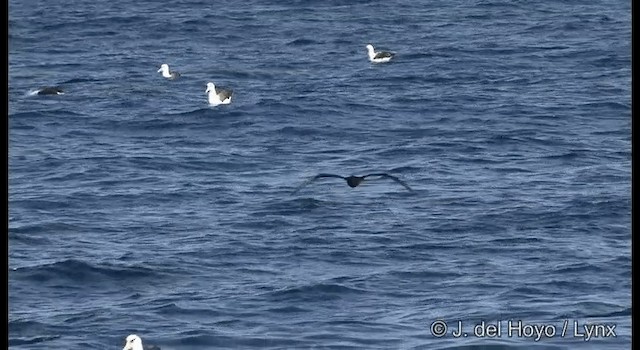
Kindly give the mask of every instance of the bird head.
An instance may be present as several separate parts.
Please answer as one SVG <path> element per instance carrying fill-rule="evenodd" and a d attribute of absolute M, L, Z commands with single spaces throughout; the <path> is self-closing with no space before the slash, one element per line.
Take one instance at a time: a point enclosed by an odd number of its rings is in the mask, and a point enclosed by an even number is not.
<path fill-rule="evenodd" d="M 142 342 L 140 337 L 134 334 L 130 334 L 126 339 L 125 345 L 122 350 L 143 350 Z"/>

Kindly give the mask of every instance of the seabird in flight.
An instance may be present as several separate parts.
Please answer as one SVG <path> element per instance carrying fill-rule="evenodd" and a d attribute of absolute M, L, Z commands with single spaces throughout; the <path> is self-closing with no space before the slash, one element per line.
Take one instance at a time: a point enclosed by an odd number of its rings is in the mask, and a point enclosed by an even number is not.
<path fill-rule="evenodd" d="M 394 176 L 384 173 L 375 173 L 369 174 L 362 176 L 353 176 L 353 175 L 346 177 L 339 175 L 322 173 L 313 177 L 306 181 L 295 189 L 292 193 L 293 195 L 300 190 L 300 189 L 314 181 L 321 178 L 331 177 L 332 178 L 338 178 L 346 180 L 348 186 L 354 188 L 361 184 L 365 179 L 369 177 L 388 178 L 398 183 L 410 191 L 413 191 L 406 183 Z"/>

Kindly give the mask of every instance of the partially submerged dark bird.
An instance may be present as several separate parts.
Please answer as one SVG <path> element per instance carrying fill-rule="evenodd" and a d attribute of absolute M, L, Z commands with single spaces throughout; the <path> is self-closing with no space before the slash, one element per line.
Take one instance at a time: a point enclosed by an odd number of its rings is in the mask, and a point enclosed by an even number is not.
<path fill-rule="evenodd" d="M 64 92 L 61 88 L 57 87 L 44 87 L 40 89 L 37 92 L 38 95 L 57 95 L 64 94 Z"/>
<path fill-rule="evenodd" d="M 360 185 L 365 179 L 369 177 L 388 178 L 398 183 L 410 191 L 413 191 L 406 183 L 394 176 L 384 173 L 375 173 L 369 174 L 362 176 L 353 176 L 353 175 L 346 177 L 339 175 L 322 173 L 313 177 L 306 181 L 295 189 L 292 193 L 293 195 L 300 190 L 300 189 L 314 181 L 321 178 L 331 177 L 332 178 L 338 178 L 346 180 L 348 186 L 354 188 Z"/>

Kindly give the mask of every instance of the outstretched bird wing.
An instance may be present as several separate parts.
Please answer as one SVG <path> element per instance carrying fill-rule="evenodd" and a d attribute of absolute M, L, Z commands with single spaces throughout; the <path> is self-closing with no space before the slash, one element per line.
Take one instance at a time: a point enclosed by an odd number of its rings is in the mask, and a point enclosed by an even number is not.
<path fill-rule="evenodd" d="M 344 179 L 346 178 L 340 175 L 322 173 L 317 175 L 316 175 L 307 180 L 300 185 L 291 193 L 292 195 L 296 193 L 301 189 L 304 187 L 317 179 L 327 177 L 331 177 Z"/>
<path fill-rule="evenodd" d="M 372 174 L 369 174 L 362 177 L 364 177 L 375 176 L 387 178 L 391 179 L 396 182 L 398 183 L 410 191 L 414 192 L 413 191 L 406 183 L 394 176 L 384 173 L 376 173 Z"/>

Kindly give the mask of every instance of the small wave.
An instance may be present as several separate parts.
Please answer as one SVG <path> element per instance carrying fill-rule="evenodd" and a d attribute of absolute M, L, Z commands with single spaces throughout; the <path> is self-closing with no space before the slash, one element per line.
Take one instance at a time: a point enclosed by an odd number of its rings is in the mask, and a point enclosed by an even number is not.
<path fill-rule="evenodd" d="M 198 108 L 200 109 L 190 110 L 192 111 L 174 113 L 170 113 L 164 114 L 167 116 L 195 116 L 193 115 L 199 116 L 204 115 L 210 111 L 210 108 Z"/>
<path fill-rule="evenodd" d="M 309 197 L 307 198 L 297 198 L 290 201 L 292 203 L 296 205 L 299 205 L 301 209 L 307 210 L 319 208 L 324 207 L 327 203 L 327 202 L 313 198 Z"/>
<path fill-rule="evenodd" d="M 393 168 L 388 172 L 393 173 L 407 173 L 418 172 L 422 170 L 422 168 L 411 166 L 401 166 L 399 167 Z"/>
<path fill-rule="evenodd" d="M 601 267 L 590 263 L 584 262 L 579 262 L 581 263 L 565 264 L 553 267 L 553 272 L 561 275 L 569 273 L 574 273 L 583 274 L 592 273 L 597 274 L 602 273 L 606 273 L 607 269 Z"/>
<path fill-rule="evenodd" d="M 50 325 L 43 323 L 35 321 L 25 320 L 13 320 L 9 322 L 9 326 L 11 333 L 16 333 L 33 329 L 40 329 L 45 328 L 50 326 Z"/>
<path fill-rule="evenodd" d="M 599 318 L 620 317 L 624 317 L 631 316 L 632 314 L 632 308 L 630 307 L 618 311 L 614 311 L 606 313 L 596 314 L 591 314 L 586 316 L 586 317 L 591 318 Z"/>
<path fill-rule="evenodd" d="M 272 297 L 277 299 L 288 300 L 310 301 L 325 300 L 336 300 L 348 295 L 355 294 L 362 294 L 366 291 L 332 283 L 318 283 L 310 285 L 298 287 L 291 287 L 280 290 L 279 291 L 271 292 Z"/>
<path fill-rule="evenodd" d="M 531 286 L 520 286 L 513 288 L 511 288 L 501 293 L 501 296 L 505 298 L 520 298 L 525 299 L 536 298 L 541 295 L 545 295 L 545 290 Z"/>
<path fill-rule="evenodd" d="M 581 156 L 582 155 L 578 152 L 574 151 L 571 151 L 560 154 L 555 154 L 544 156 L 538 157 L 541 159 L 551 159 L 568 160 L 575 159 Z"/>
<path fill-rule="evenodd" d="M 628 103 L 616 102 L 596 101 L 598 102 L 590 102 L 582 103 L 581 106 L 584 107 L 591 109 L 591 108 L 595 109 L 596 108 L 603 108 L 609 111 L 612 110 L 625 110 L 623 111 L 631 110 L 631 102 Z"/>
<path fill-rule="evenodd" d="M 243 275 L 254 275 L 273 276 L 277 276 L 279 275 L 279 271 L 267 270 L 269 269 L 254 268 L 242 267 L 244 268 L 239 268 L 235 271 Z"/>
<path fill-rule="evenodd" d="M 560 318 L 571 315 L 570 318 L 599 318 L 610 317 L 631 316 L 631 307 L 626 308 L 622 305 L 602 302 L 584 301 L 575 303 L 571 306 L 572 310 L 566 315 L 562 315 Z"/>
<path fill-rule="evenodd" d="M 101 79 L 89 78 L 73 78 L 71 79 L 70 79 L 60 83 L 59 85 L 64 85 L 77 83 L 92 82 L 96 82 L 101 81 Z"/>
<path fill-rule="evenodd" d="M 413 155 L 422 155 L 428 152 L 426 148 L 418 147 L 406 148 L 408 147 L 398 147 L 394 148 L 385 149 L 375 152 L 375 154 L 384 157 L 407 157 Z M 473 151 L 475 150 L 470 150 Z"/>
<path fill-rule="evenodd" d="M 236 118 L 242 116 L 242 112 L 235 110 L 228 110 L 224 108 L 206 107 L 184 112 L 168 113 L 163 115 L 174 118 L 179 117 L 191 117 L 216 118 L 218 121 L 222 118 Z M 216 114 L 212 114 L 213 111 Z"/>
<path fill-rule="evenodd" d="M 166 342 L 167 348 L 174 347 L 191 349 L 214 348 L 236 348 L 240 347 L 247 348 L 262 348 L 267 347 L 290 348 L 299 348 L 301 343 L 289 337 L 282 337 L 282 338 L 266 335 L 262 337 L 234 336 L 219 334 L 221 335 L 198 335 L 186 336 L 176 341 L 170 342 Z M 162 344 L 162 350 L 166 347 Z"/>
<path fill-rule="evenodd" d="M 62 261 L 43 265 L 21 268 L 14 272 L 16 278 L 24 278 L 41 283 L 53 281 L 60 281 L 71 280 L 75 282 L 100 282 L 105 280 L 105 278 L 118 281 L 119 284 L 124 280 L 130 279 L 147 278 L 151 277 L 155 274 L 152 269 L 141 267 L 117 266 L 106 264 L 102 264 L 98 267 L 83 261 L 72 259 Z"/>
<path fill-rule="evenodd" d="M 429 271 L 424 270 L 420 271 L 390 271 L 389 274 L 395 276 L 402 278 L 403 280 L 407 280 L 414 279 L 422 281 L 428 281 L 430 280 L 435 281 L 439 281 L 443 279 L 451 280 L 452 279 L 465 276 L 459 273 L 449 271 L 443 272 L 434 269 Z"/>
<path fill-rule="evenodd" d="M 329 246 L 333 243 L 333 241 L 323 237 L 313 236 L 307 236 L 309 237 L 304 237 L 299 239 L 299 242 L 305 246 L 320 246 L 324 245 Z M 314 233 L 316 229 L 315 226 L 311 231 L 310 233 Z M 340 228 L 344 230 L 344 227 Z"/>
<path fill-rule="evenodd" d="M 502 145 L 515 142 L 517 143 L 521 141 L 518 137 L 512 135 L 500 134 L 496 134 L 498 135 L 493 135 L 488 138 L 487 143 L 489 144 L 498 145 Z"/>
<path fill-rule="evenodd" d="M 549 350 L 567 350 L 567 348 L 565 347 L 556 346 L 546 343 L 540 346 L 532 345 L 513 345 L 505 344 L 489 343 L 483 341 L 482 344 L 459 345 L 443 347 L 435 348 L 437 350 L 527 350 L 533 348 L 539 348 Z"/>
<path fill-rule="evenodd" d="M 450 249 L 460 249 L 460 245 L 453 243 L 418 243 L 416 244 L 405 245 L 397 247 L 401 251 L 409 250 L 408 251 L 414 250 L 415 251 L 434 251 Z"/>
<path fill-rule="evenodd" d="M 279 129 L 278 132 L 285 134 L 292 135 L 301 136 L 305 136 L 312 135 L 320 133 L 319 132 L 318 128 L 312 127 L 302 127 L 290 126 L 286 126 Z"/>
<path fill-rule="evenodd" d="M 70 203 L 66 202 L 66 199 L 57 200 L 31 199 L 25 199 L 23 200 L 12 200 L 12 205 L 25 209 L 36 210 L 42 210 L 49 211 L 49 210 L 69 208 L 72 207 Z"/>
<path fill-rule="evenodd" d="M 302 46 L 313 45 L 318 44 L 318 42 L 314 40 L 310 39 L 306 39 L 302 38 L 304 39 L 296 39 L 287 43 L 287 45 L 294 46 Z"/>
<path fill-rule="evenodd" d="M 292 196 L 289 200 L 283 201 L 279 198 L 267 204 L 264 208 L 264 210 L 257 211 L 254 215 L 258 214 L 261 215 L 274 215 L 278 216 L 282 215 L 297 214 L 303 211 L 299 209 L 309 209 L 323 207 L 325 202 L 312 198 L 299 198 Z M 294 187 L 285 187 L 282 191 L 287 192 L 293 191 Z"/>
<path fill-rule="evenodd" d="M 113 123 L 118 127 L 126 128 L 128 131 L 132 130 L 136 130 L 140 129 L 146 131 L 159 131 L 168 130 L 185 127 L 186 125 L 184 122 L 173 119 L 154 118 L 152 119 L 142 120 L 126 121 L 117 123 Z"/>
<path fill-rule="evenodd" d="M 515 237 L 511 238 L 501 238 L 490 240 L 490 243 L 502 246 L 510 246 L 522 244 L 526 244 L 539 243 L 544 242 L 544 239 L 536 237 Z"/>
<path fill-rule="evenodd" d="M 48 237 L 34 237 L 35 234 L 46 234 L 66 232 L 78 232 L 78 226 L 57 222 L 44 222 L 46 223 L 28 224 L 12 228 L 9 229 L 10 238 L 15 240 L 35 243 L 36 242 L 44 243 L 49 241 Z M 54 201 L 50 207 L 55 208 L 59 207 Z"/>
<path fill-rule="evenodd" d="M 25 112 L 21 112 L 9 115 L 10 118 L 18 118 L 22 119 L 29 118 L 56 118 L 63 117 L 82 116 L 82 114 L 72 111 L 61 109 L 56 110 L 33 111 Z"/>
<path fill-rule="evenodd" d="M 292 226 L 292 224 L 284 220 L 276 219 L 271 220 L 263 220 L 252 222 L 254 221 L 247 221 L 239 222 L 233 225 L 233 227 L 240 228 L 244 228 L 252 230 L 257 230 L 255 231 L 266 229 L 281 229 Z M 251 216 L 262 216 L 262 213 L 255 213 Z"/>
<path fill-rule="evenodd" d="M 283 307 L 280 307 L 269 309 L 266 311 L 278 314 L 287 314 L 298 313 L 309 312 L 310 310 L 295 306 L 287 306 Z"/>
<path fill-rule="evenodd" d="M 206 26 L 210 25 L 211 22 L 204 19 L 203 19 L 197 18 L 199 19 L 187 19 L 181 22 L 182 25 L 198 27 Z"/>
<path fill-rule="evenodd" d="M 64 318 L 64 323 L 67 324 L 79 323 L 80 324 L 87 322 L 101 316 L 101 311 L 94 309 L 92 310 L 88 310 L 66 314 Z"/>
<path fill-rule="evenodd" d="M 435 55 L 437 54 L 430 52 L 412 52 L 414 53 L 402 54 L 400 57 L 407 61 L 417 61 L 424 58 L 425 59 L 429 59 L 437 56 Z M 425 75 L 420 77 L 426 80 L 429 79 L 429 76 Z"/>
<path fill-rule="evenodd" d="M 200 317 L 203 319 L 210 319 L 222 316 L 224 315 L 220 312 L 216 311 L 212 309 L 196 309 L 186 308 L 180 307 L 174 303 L 170 303 L 154 308 L 157 313 L 173 317 L 178 316 Z"/>
<path fill-rule="evenodd" d="M 496 168 L 495 171 L 498 171 L 496 172 L 506 174 L 515 173 L 530 173 L 534 172 L 528 169 L 513 167 L 507 167 L 505 168 Z"/>
<path fill-rule="evenodd" d="M 624 266 L 628 266 L 632 263 L 632 259 L 630 255 L 622 255 L 605 262 L 608 264 L 614 266 L 622 265 Z"/>
<path fill-rule="evenodd" d="M 60 338 L 62 336 L 56 335 L 52 336 L 47 336 L 25 337 L 19 337 L 15 338 L 11 337 L 9 339 L 9 346 L 27 345 L 31 344 L 35 344 L 44 342 Z"/>
<path fill-rule="evenodd" d="M 29 320 L 13 320 L 8 323 L 9 334 L 11 335 L 9 338 L 9 346 L 36 344 L 60 338 L 56 333 L 63 331 L 63 327 Z M 48 335 L 43 335 L 47 333 L 55 333 Z"/>

